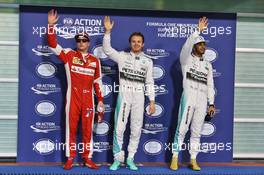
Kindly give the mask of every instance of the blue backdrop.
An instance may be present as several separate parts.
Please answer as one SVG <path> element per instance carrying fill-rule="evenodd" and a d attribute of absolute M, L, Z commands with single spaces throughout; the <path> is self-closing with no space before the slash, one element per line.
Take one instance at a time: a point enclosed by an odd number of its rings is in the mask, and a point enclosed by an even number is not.
<path fill-rule="evenodd" d="M 112 141 L 114 109 L 117 93 L 113 92 L 113 85 L 118 83 L 117 65 L 105 56 L 101 49 L 104 30 L 103 25 L 103 15 L 110 15 L 115 24 L 112 34 L 112 46 L 118 50 L 129 50 L 128 36 L 135 31 L 141 31 L 145 37 L 144 52 L 152 57 L 154 64 L 154 74 L 156 89 L 156 112 L 154 117 L 144 116 L 144 122 L 141 139 L 135 160 L 141 162 L 168 162 L 171 157 L 171 149 L 177 121 L 179 103 L 182 91 L 182 78 L 179 60 L 180 49 L 193 28 L 196 27 L 199 18 L 206 15 L 209 19 L 209 28 L 203 32 L 203 36 L 209 41 L 205 57 L 212 62 L 214 70 L 214 79 L 216 90 L 216 103 L 217 113 L 215 118 L 210 122 L 204 124 L 201 149 L 198 159 L 205 162 L 225 162 L 232 161 L 233 145 L 233 119 L 234 85 L 235 46 L 236 26 L 236 14 L 171 12 L 147 11 L 113 10 L 70 8 L 57 8 L 60 17 L 58 27 L 61 31 L 57 38 L 59 43 L 65 48 L 75 48 L 74 36 L 77 30 L 87 30 L 91 38 L 90 52 L 100 58 L 102 66 L 106 110 L 104 123 L 94 127 L 94 160 L 98 162 L 112 162 Z M 64 161 L 64 153 L 62 143 L 64 143 L 65 117 L 64 108 L 67 85 L 63 63 L 47 48 L 46 30 L 47 26 L 47 13 L 52 7 L 43 7 L 21 6 L 20 10 L 19 87 L 18 154 L 17 162 L 59 162 Z M 188 159 L 188 155 L 184 152 L 182 157 Z M 125 141 L 128 137 L 129 130 L 125 135 Z M 146 101 L 146 108 L 148 108 L 148 101 Z"/>

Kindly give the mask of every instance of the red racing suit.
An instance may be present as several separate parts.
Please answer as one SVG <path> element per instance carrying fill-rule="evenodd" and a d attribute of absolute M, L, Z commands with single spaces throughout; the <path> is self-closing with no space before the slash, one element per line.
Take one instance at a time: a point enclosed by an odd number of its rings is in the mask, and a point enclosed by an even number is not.
<path fill-rule="evenodd" d="M 95 90 L 98 101 L 103 101 L 102 91 L 101 70 L 100 60 L 92 55 L 90 54 L 83 55 L 79 52 L 74 50 L 68 49 L 63 49 L 57 42 L 54 27 L 49 26 L 48 39 L 48 44 L 50 48 L 59 58 L 64 64 L 67 78 L 67 83 L 68 85 L 66 99 L 66 105 L 65 109 L 66 115 L 66 131 L 65 135 L 66 137 L 65 141 L 66 145 L 66 156 L 71 158 L 75 157 L 78 146 L 76 144 L 76 137 L 79 120 L 81 116 L 82 124 L 82 137 L 83 150 L 82 158 L 92 158 L 93 148 L 93 142 L 92 133 L 94 118 L 95 111 L 94 98 L 94 88 Z"/>

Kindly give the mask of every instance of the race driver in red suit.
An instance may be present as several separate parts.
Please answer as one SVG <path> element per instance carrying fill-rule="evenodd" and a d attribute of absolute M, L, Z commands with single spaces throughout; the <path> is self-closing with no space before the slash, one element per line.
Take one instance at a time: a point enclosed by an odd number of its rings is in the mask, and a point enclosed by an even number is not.
<path fill-rule="evenodd" d="M 101 90 L 101 71 L 100 60 L 87 52 L 90 44 L 89 36 L 85 33 L 77 34 L 75 38 L 77 45 L 77 50 L 64 49 L 57 43 L 55 26 L 59 18 L 56 11 L 52 9 L 48 13 L 48 44 L 50 48 L 59 58 L 64 64 L 66 73 L 68 86 L 67 90 L 65 111 L 66 113 L 66 153 L 67 161 L 64 166 L 64 169 L 68 170 L 72 168 L 74 158 L 76 155 L 76 148 L 79 148 L 76 144 L 76 138 L 78 123 L 81 116 L 82 126 L 82 136 L 83 152 L 82 156 L 85 166 L 94 169 L 100 168 L 91 160 L 93 151 L 93 140 L 92 133 L 95 112 L 94 99 L 94 88 L 98 99 L 97 111 L 99 111 L 98 122 L 101 122 L 103 115 L 99 115 L 104 112 L 103 96 Z"/>

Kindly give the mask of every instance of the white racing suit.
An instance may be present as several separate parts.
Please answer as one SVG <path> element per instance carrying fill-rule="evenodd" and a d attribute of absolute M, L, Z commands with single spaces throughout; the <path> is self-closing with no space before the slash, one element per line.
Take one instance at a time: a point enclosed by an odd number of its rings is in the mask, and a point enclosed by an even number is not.
<path fill-rule="evenodd" d="M 113 147 L 114 159 L 124 163 L 124 152 L 122 148 L 123 142 L 124 133 L 128 119 L 129 114 L 131 111 L 130 120 L 130 129 L 131 131 L 128 148 L 129 156 L 132 159 L 137 150 L 141 134 L 141 131 L 143 123 L 144 110 L 145 92 L 149 99 L 154 101 L 155 96 L 154 91 L 154 82 L 152 72 L 153 67 L 153 63 L 151 59 L 146 55 L 142 52 L 136 55 L 132 52 L 119 52 L 111 47 L 110 34 L 105 34 L 103 41 L 103 50 L 107 56 L 118 64 L 119 74 L 119 92 L 116 106 L 115 110 L 114 123 L 115 123 L 114 130 Z"/>
<path fill-rule="evenodd" d="M 183 91 L 180 104 L 178 116 L 178 123 L 174 139 L 173 149 L 173 153 L 178 153 L 182 149 L 189 149 L 190 154 L 192 158 L 196 158 L 199 151 L 201 132 L 207 110 L 207 103 L 209 102 L 210 105 L 214 105 L 214 87 L 212 67 L 211 63 L 203 59 L 193 55 L 192 51 L 194 44 L 195 38 L 199 37 L 199 33 L 196 31 L 187 39 L 181 51 L 180 56 L 180 61 L 182 70 L 183 80 Z M 191 129 L 190 147 L 182 145 L 190 124 L 191 124 L 190 131 Z"/>

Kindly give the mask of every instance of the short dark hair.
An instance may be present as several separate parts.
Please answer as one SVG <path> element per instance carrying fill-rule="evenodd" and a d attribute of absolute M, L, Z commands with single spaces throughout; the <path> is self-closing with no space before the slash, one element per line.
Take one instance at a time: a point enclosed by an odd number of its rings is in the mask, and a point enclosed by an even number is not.
<path fill-rule="evenodd" d="M 130 43 L 133 36 L 140 36 L 142 38 L 143 44 L 144 42 L 144 35 L 140 32 L 134 32 L 130 35 L 129 39 L 129 43 Z"/>

